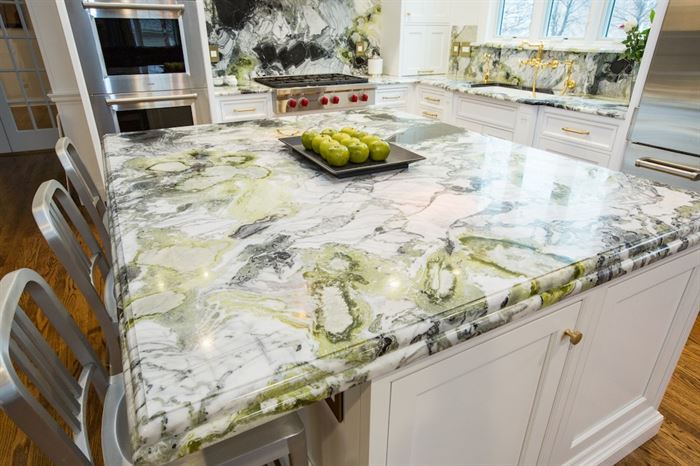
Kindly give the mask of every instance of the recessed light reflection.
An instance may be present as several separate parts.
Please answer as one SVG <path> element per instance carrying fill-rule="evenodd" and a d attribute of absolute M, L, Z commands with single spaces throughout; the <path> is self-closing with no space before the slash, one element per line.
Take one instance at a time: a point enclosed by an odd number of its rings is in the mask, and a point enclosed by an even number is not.
<path fill-rule="evenodd" d="M 165 283 L 161 281 L 157 283 L 157 285 L 160 290 L 164 290 L 165 288 Z"/>
<path fill-rule="evenodd" d="M 205 336 L 200 339 L 200 346 L 204 349 L 211 349 L 213 345 L 213 339 L 209 336 Z"/>
<path fill-rule="evenodd" d="M 208 278 L 209 277 L 209 273 L 208 271 L 204 271 L 202 274 L 204 278 Z"/>
<path fill-rule="evenodd" d="M 401 286 L 401 282 L 400 279 L 396 278 L 391 278 L 388 282 L 389 287 L 393 289 L 397 289 Z"/>
<path fill-rule="evenodd" d="M 461 273 L 461 271 L 457 269 L 455 269 L 452 271 L 454 275 L 460 275 Z"/>

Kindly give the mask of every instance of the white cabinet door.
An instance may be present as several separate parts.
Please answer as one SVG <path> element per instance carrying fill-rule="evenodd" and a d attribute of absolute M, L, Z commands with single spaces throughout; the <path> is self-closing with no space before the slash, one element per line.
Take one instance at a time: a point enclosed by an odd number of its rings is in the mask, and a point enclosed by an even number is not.
<path fill-rule="evenodd" d="M 423 367 L 398 379 L 378 383 L 390 384 L 389 411 L 385 426 L 372 425 L 370 443 L 370 464 L 400 465 L 531 464 L 536 462 L 555 394 L 570 345 L 569 340 L 563 337 L 563 330 L 575 326 L 581 303 L 577 302 L 551 314 L 498 337 Z M 373 410 L 382 408 L 374 404 L 387 397 L 380 394 L 381 385 L 372 389 Z M 384 427 L 389 430 L 386 434 L 381 433 Z"/>
<path fill-rule="evenodd" d="M 443 1 L 417 0 L 404 0 L 404 15 L 406 22 L 411 24 L 418 23 L 437 23 L 450 24 L 449 12 L 450 6 L 449 2 Z"/>
<path fill-rule="evenodd" d="M 596 464 L 602 461 L 613 462 L 630 451 L 620 439 L 638 439 L 637 445 L 655 433 L 663 419 L 657 410 L 669 379 L 698 311 L 698 296 L 700 288 L 700 252 L 696 251 L 611 286 L 606 295 L 591 337 L 585 342 L 582 349 L 585 360 L 578 363 L 579 371 L 573 380 L 571 394 L 561 418 L 562 422 L 551 458 L 541 458 L 542 464 Z"/>
<path fill-rule="evenodd" d="M 417 75 L 421 71 L 425 69 L 424 62 L 426 46 L 426 30 L 425 26 L 407 26 L 404 30 L 402 43 L 401 45 L 403 57 L 402 64 L 402 75 Z"/>
<path fill-rule="evenodd" d="M 442 74 L 447 73 L 448 65 L 448 59 L 450 35 L 450 31 L 448 26 L 424 26 L 425 30 L 424 59 L 424 69 L 422 74 Z"/>

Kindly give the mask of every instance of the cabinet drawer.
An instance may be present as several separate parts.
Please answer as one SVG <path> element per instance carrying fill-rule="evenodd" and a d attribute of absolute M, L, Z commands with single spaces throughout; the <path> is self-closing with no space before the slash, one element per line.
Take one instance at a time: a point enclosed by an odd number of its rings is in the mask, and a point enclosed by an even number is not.
<path fill-rule="evenodd" d="M 460 97 L 457 97 L 455 108 L 455 117 L 460 118 L 472 119 L 491 126 L 506 128 L 511 130 L 515 128 L 517 115 L 517 107 L 512 105 L 503 104 L 494 102 L 493 99 L 481 98 Z"/>
<path fill-rule="evenodd" d="M 614 123 L 608 124 L 601 122 L 595 121 L 582 115 L 568 115 L 554 112 L 550 110 L 545 110 L 543 115 L 542 124 L 540 131 L 540 135 L 557 140 L 576 144 L 584 147 L 588 147 L 608 152 L 612 151 L 618 129 L 618 125 Z"/>
<path fill-rule="evenodd" d="M 546 137 L 540 137 L 538 147 L 547 151 L 575 158 L 602 166 L 607 166 L 609 161 L 609 156 L 605 154 L 580 145 Z"/>
<path fill-rule="evenodd" d="M 219 109 L 221 121 L 226 122 L 250 120 L 266 118 L 267 114 L 268 102 L 269 96 L 265 95 L 264 97 L 256 96 L 252 98 L 247 96 L 245 97 L 237 97 L 219 100 Z"/>
<path fill-rule="evenodd" d="M 443 109 L 433 107 L 420 104 L 417 113 L 421 116 L 432 119 L 441 121 L 444 120 L 445 113 Z"/>
<path fill-rule="evenodd" d="M 445 109 L 448 103 L 448 93 L 436 88 L 425 86 L 418 86 L 417 92 L 418 94 L 418 106 L 428 106 L 426 107 Z"/>
<path fill-rule="evenodd" d="M 488 125 L 484 125 L 479 122 L 469 119 L 459 117 L 455 117 L 454 122 L 457 126 L 464 128 L 471 131 L 511 141 L 514 139 L 514 132 L 509 130 Z"/>
<path fill-rule="evenodd" d="M 375 105 L 389 107 L 403 107 L 407 106 L 408 100 L 408 95 L 409 91 L 408 86 L 394 86 L 390 87 L 384 87 L 378 88 L 375 94 L 376 98 L 375 101 Z"/>

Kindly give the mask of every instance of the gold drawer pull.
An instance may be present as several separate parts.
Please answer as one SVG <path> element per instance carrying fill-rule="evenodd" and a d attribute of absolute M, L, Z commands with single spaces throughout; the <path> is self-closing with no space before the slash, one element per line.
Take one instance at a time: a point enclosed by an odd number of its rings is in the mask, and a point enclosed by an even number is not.
<path fill-rule="evenodd" d="M 427 101 L 436 103 L 440 103 L 441 100 L 439 98 L 429 97 L 431 96 L 427 96 L 423 98 Z"/>
<path fill-rule="evenodd" d="M 439 114 L 432 112 L 423 111 L 422 113 L 425 117 L 426 116 L 433 118 L 437 118 Z"/>
<path fill-rule="evenodd" d="M 564 331 L 564 335 L 569 337 L 570 343 L 573 345 L 577 345 L 582 340 L 583 336 L 582 332 L 575 330 L 567 329 Z"/>
<path fill-rule="evenodd" d="M 401 99 L 401 96 L 399 95 L 395 96 L 382 96 L 382 99 L 385 100 L 396 100 Z"/>
<path fill-rule="evenodd" d="M 237 113 L 252 112 L 256 111 L 256 109 L 252 107 L 251 108 L 247 108 L 233 109 L 233 111 Z"/>
<path fill-rule="evenodd" d="M 434 70 L 430 69 L 425 69 L 427 70 L 417 70 L 418 74 L 430 74 L 434 73 Z"/>
<path fill-rule="evenodd" d="M 576 134 L 585 135 L 590 135 L 590 131 L 586 130 L 579 129 L 566 127 L 562 127 L 561 129 L 562 131 Z"/>
<path fill-rule="evenodd" d="M 700 181 L 700 166 L 696 167 L 671 162 L 650 157 L 643 157 L 635 160 L 635 166 L 685 178 L 694 181 Z"/>

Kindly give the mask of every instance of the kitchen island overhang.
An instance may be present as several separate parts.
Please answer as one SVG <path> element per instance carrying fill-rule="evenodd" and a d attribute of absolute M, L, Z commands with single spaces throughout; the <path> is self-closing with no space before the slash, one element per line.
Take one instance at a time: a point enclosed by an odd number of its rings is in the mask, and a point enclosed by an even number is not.
<path fill-rule="evenodd" d="M 431 121 L 411 115 L 369 110 L 223 125 L 212 125 L 109 136 L 104 139 L 110 213 L 119 295 L 125 312 L 122 320 L 129 414 L 135 430 L 136 461 L 146 464 L 161 463 L 196 450 L 270 418 L 374 378 L 663 258 L 696 246 L 700 238 L 700 197 L 538 150 L 467 132 L 416 142 L 409 148 L 428 158 L 407 170 L 340 181 L 318 173 L 287 152 L 276 139 L 296 128 L 357 126 L 386 137 L 411 127 L 436 125 Z"/>

